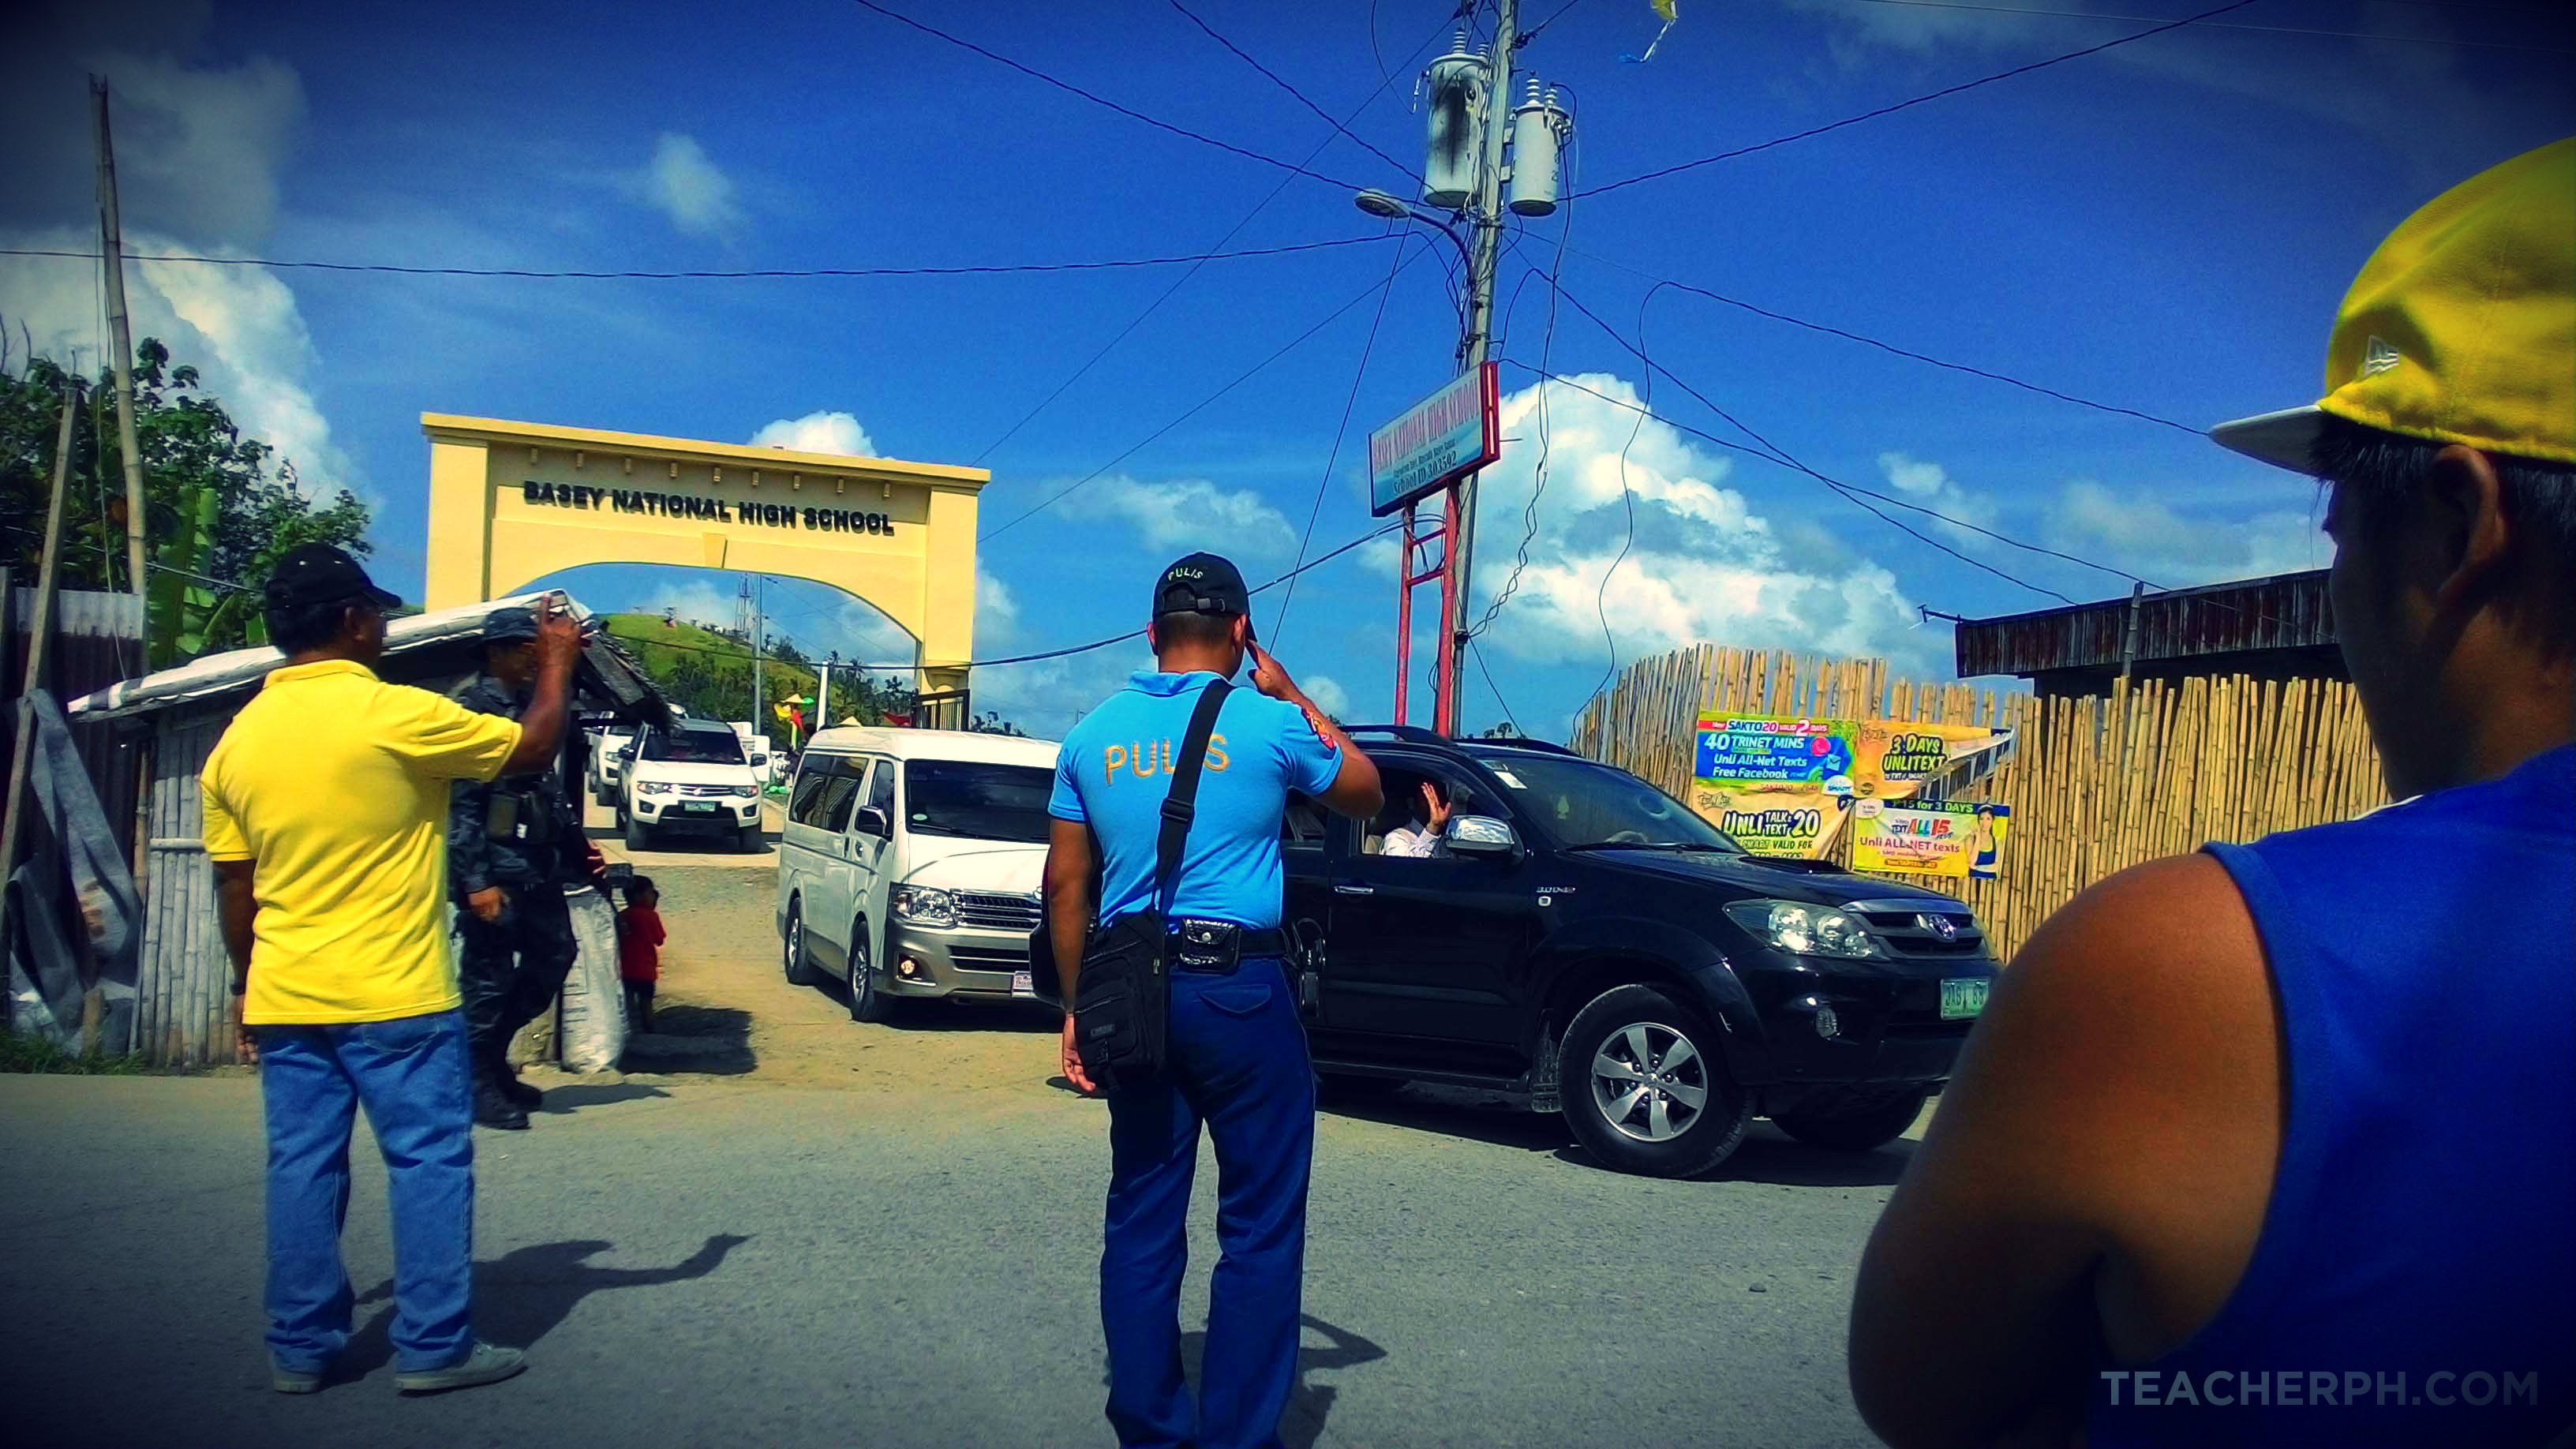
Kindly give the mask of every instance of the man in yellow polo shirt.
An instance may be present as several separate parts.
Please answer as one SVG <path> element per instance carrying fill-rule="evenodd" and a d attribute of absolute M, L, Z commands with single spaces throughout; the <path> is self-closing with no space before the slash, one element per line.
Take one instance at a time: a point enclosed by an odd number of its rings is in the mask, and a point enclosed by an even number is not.
<path fill-rule="evenodd" d="M 522 722 L 470 712 L 432 692 L 381 682 L 371 670 L 383 655 L 386 610 L 399 604 L 340 549 L 311 544 L 288 553 L 264 589 L 269 634 L 287 660 L 232 722 L 202 771 L 205 846 L 218 874 L 218 910 L 234 970 L 246 1053 L 260 1062 L 268 1147 L 266 1303 L 273 1386 L 282 1393 L 315 1392 L 351 1333 L 353 1298 L 339 1250 L 355 1112 L 363 1104 L 388 1166 L 395 1247 L 397 1388 L 414 1394 L 498 1382 L 525 1368 L 520 1350 L 476 1342 L 471 1331 L 472 1123 L 465 1032 L 446 919 L 445 846 L 450 781 L 525 772 L 557 757 L 580 640 L 572 619 L 540 610 L 540 679 Z"/>

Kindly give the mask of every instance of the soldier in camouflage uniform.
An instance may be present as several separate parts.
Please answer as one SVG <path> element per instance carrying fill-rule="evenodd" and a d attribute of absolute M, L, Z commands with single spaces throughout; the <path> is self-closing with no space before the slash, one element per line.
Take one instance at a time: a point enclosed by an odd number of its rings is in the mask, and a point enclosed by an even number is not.
<path fill-rule="evenodd" d="M 591 879 L 593 856 L 557 765 L 481 785 L 460 781 L 452 788 L 448 850 L 451 893 L 460 908 L 459 970 L 474 1078 L 475 1121 L 485 1126 L 521 1130 L 529 1126 L 526 1109 L 542 1100 L 538 1090 L 519 1081 L 507 1060 L 508 1043 L 520 1029 L 552 1006 L 578 953 L 563 888 Z M 536 622 L 531 609 L 496 610 L 483 624 L 484 670 L 450 694 L 468 710 L 518 719 L 528 702 L 536 674 Z"/>

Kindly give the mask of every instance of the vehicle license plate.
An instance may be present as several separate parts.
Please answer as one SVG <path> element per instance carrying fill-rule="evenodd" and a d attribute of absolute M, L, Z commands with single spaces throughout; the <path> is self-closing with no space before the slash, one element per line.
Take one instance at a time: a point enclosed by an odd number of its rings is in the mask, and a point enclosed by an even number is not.
<path fill-rule="evenodd" d="M 674 808 L 678 811 L 684 813 L 700 813 L 713 809 L 711 805 L 704 802 L 693 802 L 685 801 L 677 804 Z"/>
<path fill-rule="evenodd" d="M 1987 999 L 1990 981 L 1980 978 L 1944 979 L 1941 985 L 1941 999 L 1940 1014 L 1943 1019 L 1958 1019 L 1974 1017 L 1980 1013 Z"/>
<path fill-rule="evenodd" d="M 1033 974 L 1027 970 L 1014 973 L 1012 981 L 1012 994 L 1016 997 L 1034 997 Z"/>

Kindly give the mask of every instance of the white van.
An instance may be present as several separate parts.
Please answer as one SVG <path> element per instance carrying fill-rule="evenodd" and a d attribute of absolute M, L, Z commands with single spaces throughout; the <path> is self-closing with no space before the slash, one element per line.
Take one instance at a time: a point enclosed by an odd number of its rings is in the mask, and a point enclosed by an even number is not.
<path fill-rule="evenodd" d="M 817 733 L 801 754 L 780 847 L 776 913 L 787 980 L 806 985 L 828 973 L 846 982 L 854 1020 L 882 1021 L 898 998 L 1004 999 L 1030 998 L 1030 940 L 1038 925 L 1057 744 L 971 732 L 836 727 Z"/>

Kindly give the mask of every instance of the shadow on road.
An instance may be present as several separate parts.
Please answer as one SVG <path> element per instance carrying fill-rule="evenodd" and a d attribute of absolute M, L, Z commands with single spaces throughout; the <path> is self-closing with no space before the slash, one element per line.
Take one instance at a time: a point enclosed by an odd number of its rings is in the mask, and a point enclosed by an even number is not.
<path fill-rule="evenodd" d="M 1298 1356 L 1297 1377 L 1280 1425 L 1280 1440 L 1287 1449 L 1311 1449 L 1319 1442 L 1326 1420 L 1338 1396 L 1337 1385 L 1312 1383 L 1310 1376 L 1316 1371 L 1348 1368 L 1384 1359 L 1388 1354 L 1380 1345 L 1305 1313 L 1300 1320 L 1306 1330 L 1331 1340 L 1329 1344 L 1302 1343 Z M 1179 1343 L 1185 1373 L 1191 1385 L 1201 1385 L 1206 1333 L 1184 1333 Z"/>
<path fill-rule="evenodd" d="M 975 1032 L 1034 1034 L 1060 1032 L 1063 1018 L 1061 1010 L 1035 1001 L 916 999 L 896 999 L 884 1026 L 903 1033 L 940 1033 Z M 848 999 L 847 982 L 828 976 L 819 989 L 846 1007 Z"/>
<path fill-rule="evenodd" d="M 598 1291 L 665 1285 L 704 1277 L 716 1270 L 733 1249 L 749 1239 L 741 1234 L 712 1235 L 692 1257 L 665 1269 L 625 1269 L 593 1267 L 586 1260 L 615 1247 L 605 1240 L 576 1240 L 520 1248 L 498 1260 L 477 1263 L 474 1270 L 474 1327 L 478 1337 L 519 1348 L 534 1344 L 561 1323 L 584 1297 Z M 390 1278 L 356 1300 L 359 1306 L 383 1301 L 388 1305 L 358 1332 L 341 1361 L 345 1371 L 360 1375 L 391 1362 L 392 1282 Z"/>
<path fill-rule="evenodd" d="M 751 1013 L 735 1008 L 676 1003 L 656 1008 L 651 1017 L 652 1031 L 630 1037 L 620 1066 L 628 1072 L 680 1072 L 719 1075 L 744 1075 L 756 1070 L 757 1058 L 750 1045 Z"/>
<path fill-rule="evenodd" d="M 1413 1084 L 1394 1090 L 1379 1086 L 1327 1085 L 1319 1105 L 1335 1116 L 1442 1134 L 1519 1150 L 1551 1153 L 1562 1161 L 1599 1170 L 1612 1170 L 1574 1141 L 1561 1115 L 1532 1113 L 1491 1093 Z M 1755 1124 L 1736 1152 L 1704 1180 L 1800 1187 L 1892 1187 L 1909 1161 L 1917 1143 L 1903 1138 L 1871 1152 L 1845 1152 L 1796 1142 L 1764 1123 Z"/>
<path fill-rule="evenodd" d="M 1919 1144 L 1903 1138 L 1871 1151 L 1855 1152 L 1816 1147 L 1794 1141 L 1772 1129 L 1757 1127 L 1734 1153 L 1706 1181 L 1737 1181 L 1801 1187 L 1883 1187 L 1895 1185 Z"/>
<path fill-rule="evenodd" d="M 630 1084 L 594 1084 L 546 1088 L 540 1110 L 549 1114 L 568 1115 L 585 1107 L 595 1107 L 618 1102 L 669 1097 L 669 1092 L 655 1085 Z"/>
<path fill-rule="evenodd" d="M 1334 1115 L 1402 1128 L 1430 1131 L 1518 1150 L 1542 1152 L 1565 1147 L 1571 1134 L 1561 1115 L 1533 1113 L 1489 1092 L 1408 1084 L 1397 1090 L 1372 1085 L 1368 1087 L 1327 1085 L 1320 1100 L 1321 1109 Z"/>

